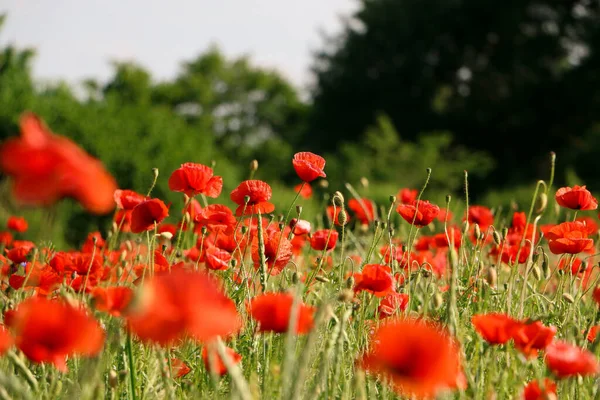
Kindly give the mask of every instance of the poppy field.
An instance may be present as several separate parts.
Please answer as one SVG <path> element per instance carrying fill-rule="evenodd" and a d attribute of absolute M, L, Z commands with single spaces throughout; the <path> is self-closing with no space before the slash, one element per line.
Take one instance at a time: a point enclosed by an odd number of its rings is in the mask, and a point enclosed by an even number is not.
<path fill-rule="evenodd" d="M 585 186 L 553 187 L 556 157 L 551 153 L 551 170 L 532 185 L 531 202 L 508 210 L 489 204 L 469 204 L 468 171 L 464 173 L 464 196 L 448 196 L 442 205 L 428 200 L 428 182 L 433 170 L 422 171 L 423 185 L 418 188 L 399 187 L 386 204 L 376 203 L 355 187 L 333 188 L 322 184 L 327 176 L 326 159 L 310 152 L 297 152 L 291 161 L 297 176 L 294 200 L 282 210 L 272 202 L 279 194 L 260 178 L 260 164 L 250 164 L 247 181 L 235 182 L 233 191 L 225 193 L 218 165 L 208 167 L 209 160 L 191 160 L 168 171 L 148 171 L 152 181 L 145 194 L 121 187 L 100 162 L 71 140 L 54 132 L 38 117 L 28 112 L 21 117 L 21 131 L 0 145 L 0 170 L 10 182 L 12 199 L 23 207 L 48 207 L 65 198 L 73 199 L 90 214 L 111 214 L 113 227 L 103 232 L 90 232 L 80 248 L 56 249 L 51 241 L 30 241 L 27 220 L 18 214 L 7 217 L 0 232 L 0 399 L 265 399 L 597 399 L 600 395 L 600 277 L 598 251 L 598 201 Z M 168 180 L 168 188 L 183 198 L 184 207 L 179 209 L 152 195 L 158 180 Z M 303 203 L 318 191 L 325 192 L 327 204 L 316 213 L 304 212 Z"/>

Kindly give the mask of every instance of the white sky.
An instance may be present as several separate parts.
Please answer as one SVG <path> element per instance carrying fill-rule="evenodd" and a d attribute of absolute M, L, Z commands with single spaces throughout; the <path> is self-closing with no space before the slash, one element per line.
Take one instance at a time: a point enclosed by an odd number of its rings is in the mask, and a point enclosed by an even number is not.
<path fill-rule="evenodd" d="M 34 75 L 42 79 L 65 79 L 71 82 L 77 82 L 90 77 L 104 79 L 110 76 L 110 60 L 133 60 L 150 70 L 156 80 L 172 77 L 177 71 L 181 62 L 192 58 L 215 43 L 229 56 L 249 54 L 254 64 L 276 68 L 300 88 L 310 81 L 309 67 L 312 60 L 311 52 L 323 46 L 319 31 L 332 33 L 340 31 L 341 17 L 350 15 L 358 6 L 358 0 L 91 0 L 0 0 L 0 13 L 8 13 L 7 20 L 0 34 L 0 45 L 11 43 L 21 47 L 35 47 L 37 54 L 34 61 Z"/>

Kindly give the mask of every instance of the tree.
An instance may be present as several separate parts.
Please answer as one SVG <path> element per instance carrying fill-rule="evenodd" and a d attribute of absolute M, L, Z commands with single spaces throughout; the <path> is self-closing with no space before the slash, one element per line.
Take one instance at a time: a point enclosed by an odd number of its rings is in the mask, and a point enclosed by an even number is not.
<path fill-rule="evenodd" d="M 423 131 L 448 130 L 455 134 L 457 143 L 489 152 L 497 159 L 496 182 L 505 183 L 513 178 L 524 179 L 541 176 L 548 150 L 569 148 L 595 123 L 600 105 L 598 77 L 592 72 L 597 64 L 600 47 L 600 18 L 598 1 L 576 0 L 487 0 L 363 0 L 361 8 L 347 24 L 342 35 L 328 43 L 329 48 L 319 53 L 314 67 L 317 79 L 313 93 L 314 105 L 310 118 L 308 144 L 332 150 L 342 141 L 358 141 L 380 111 L 386 113 L 405 138 L 413 140 Z"/>

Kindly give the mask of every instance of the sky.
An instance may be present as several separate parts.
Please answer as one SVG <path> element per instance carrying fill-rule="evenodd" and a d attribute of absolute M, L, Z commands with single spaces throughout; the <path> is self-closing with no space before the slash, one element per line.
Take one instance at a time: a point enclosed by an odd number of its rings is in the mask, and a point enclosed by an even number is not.
<path fill-rule="evenodd" d="M 299 87 L 305 87 L 310 81 L 309 67 L 312 60 L 312 51 L 319 49 L 323 43 L 321 32 L 336 33 L 341 29 L 343 17 L 349 16 L 358 6 L 358 0 L 90 0 L 0 0 L 0 14 L 7 13 L 7 20 L 0 34 L 0 46 L 10 43 L 20 47 L 32 47 L 36 49 L 36 57 L 33 64 L 34 74 L 38 79 L 47 80 L 63 79 L 75 83 L 87 78 L 106 79 L 111 75 L 110 61 L 135 61 L 151 71 L 155 80 L 168 79 L 176 74 L 182 61 L 192 59 L 214 43 L 228 56 L 250 55 L 253 64 L 276 69 Z"/>

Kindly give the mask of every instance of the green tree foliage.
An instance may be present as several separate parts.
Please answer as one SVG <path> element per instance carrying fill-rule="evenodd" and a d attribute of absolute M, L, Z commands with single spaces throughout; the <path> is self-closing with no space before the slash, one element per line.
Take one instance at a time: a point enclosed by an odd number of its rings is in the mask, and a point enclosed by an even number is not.
<path fill-rule="evenodd" d="M 498 160 L 495 183 L 526 179 L 545 173 L 547 166 L 546 158 L 549 150 L 557 150 L 560 155 L 581 145 L 582 134 L 595 123 L 600 106 L 598 69 L 600 42 L 600 18 L 598 1 L 517 0 L 501 1 L 457 0 L 363 0 L 361 8 L 348 23 L 342 35 L 329 41 L 327 48 L 318 55 L 315 69 L 317 77 L 308 143 L 330 151 L 344 141 L 356 142 L 380 112 L 385 112 L 408 140 L 415 140 L 421 131 L 448 130 L 455 134 L 456 142 L 472 148 L 487 151 Z"/>

